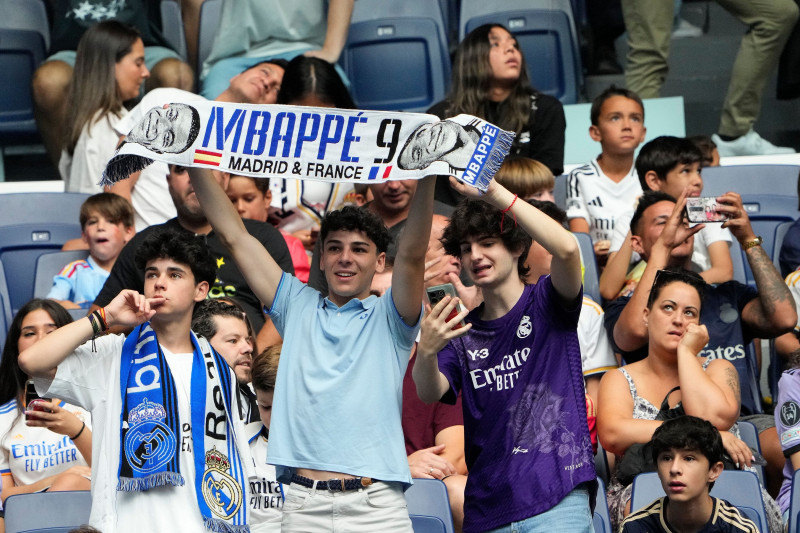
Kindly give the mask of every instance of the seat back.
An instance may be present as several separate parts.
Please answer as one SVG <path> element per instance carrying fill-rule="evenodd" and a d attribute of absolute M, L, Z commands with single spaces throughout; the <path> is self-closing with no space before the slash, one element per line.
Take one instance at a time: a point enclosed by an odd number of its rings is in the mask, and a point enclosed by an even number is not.
<path fill-rule="evenodd" d="M 405 493 L 405 498 L 407 502 L 409 515 L 413 515 L 437 518 L 445 526 L 444 533 L 454 533 L 453 523 L 446 486 L 443 482 L 437 479 L 414 479 L 413 484 Z"/>
<path fill-rule="evenodd" d="M 163 36 L 169 44 L 180 56 L 185 61 L 187 57 L 187 51 L 185 34 L 181 11 L 180 3 L 176 0 L 161 0 L 160 5 L 161 22 L 162 22 L 161 32 Z"/>
<path fill-rule="evenodd" d="M 446 533 L 446 526 L 439 518 L 432 516 L 424 516 L 411 514 L 409 515 L 414 533 Z"/>
<path fill-rule="evenodd" d="M 437 2 L 414 0 L 359 0 L 355 5 L 346 44 L 340 59 L 340 64 L 351 82 L 351 93 L 359 108 L 424 112 L 432 105 L 444 98 L 450 78 L 450 65 L 445 26 L 441 10 Z"/>
<path fill-rule="evenodd" d="M 0 263 L 0 350 L 5 346 L 5 342 L 12 318 L 9 302 L 9 297 L 4 270 L 1 260 Z"/>
<path fill-rule="evenodd" d="M 88 523 L 91 507 L 91 493 L 87 491 L 64 491 L 62 492 L 43 492 L 28 494 L 19 494 L 8 497 L 5 503 L 5 521 L 6 533 L 18 533 L 29 532 L 33 530 L 59 531 L 79 526 Z"/>
<path fill-rule="evenodd" d="M 557 97 L 563 104 L 573 104 L 579 102 L 582 83 L 582 71 L 578 38 L 570 0 L 501 0 L 493 2 L 482 0 L 462 0 L 460 22 L 461 38 L 483 24 L 495 23 L 503 25 L 516 36 L 525 57 L 532 85 L 542 92 Z"/>
<path fill-rule="evenodd" d="M 33 296 L 34 275 L 36 260 L 43 253 L 59 251 L 66 241 L 80 236 L 81 230 L 79 219 L 80 206 L 89 195 L 78 193 L 16 193 L 0 195 L 0 259 L 3 263 L 9 291 L 10 305 L 13 313 Z"/>
<path fill-rule="evenodd" d="M 198 78 L 202 71 L 203 65 L 206 59 L 210 54 L 220 20 L 222 8 L 223 0 L 205 0 L 201 3 L 198 27 L 197 60 L 196 71 Z"/>
<path fill-rule="evenodd" d="M 53 283 L 53 278 L 69 263 L 88 257 L 88 250 L 74 250 L 70 251 L 61 251 L 49 253 L 45 253 L 39 256 L 36 261 L 34 279 L 33 298 L 45 298 L 52 287 Z"/>
<path fill-rule="evenodd" d="M 742 514 L 754 522 L 760 531 L 768 531 L 766 513 L 759 482 L 757 477 L 753 472 L 744 471 L 724 470 L 712 488 L 711 495 L 727 501 L 739 509 Z M 633 482 L 631 502 L 631 513 L 647 505 L 656 499 L 666 496 L 656 472 L 650 472 L 637 475 Z"/>
<path fill-rule="evenodd" d="M 606 487 L 603 479 L 597 478 L 598 486 L 594 513 L 593 516 L 594 533 L 612 533 L 613 531 L 610 520 L 610 516 L 606 494 Z"/>
<path fill-rule="evenodd" d="M 748 446 L 755 450 L 760 454 L 762 453 L 761 447 L 756 426 L 752 423 L 747 421 L 739 420 L 737 423 L 741 438 Z M 754 465 L 761 484 L 764 485 L 765 480 L 764 475 L 764 467 L 759 465 Z"/>
<path fill-rule="evenodd" d="M 2 0 L 0 3 L 0 28 L 24 30 L 33 31 L 39 33 L 43 39 L 45 50 L 49 50 L 50 42 L 50 30 L 48 21 L 46 8 L 43 0 Z"/>
<path fill-rule="evenodd" d="M 596 302 L 603 302 L 599 292 L 599 272 L 590 235 L 586 233 L 577 233 L 572 233 L 578 241 L 581 253 L 582 263 L 584 268 L 583 285 L 584 295 L 591 297 Z"/>

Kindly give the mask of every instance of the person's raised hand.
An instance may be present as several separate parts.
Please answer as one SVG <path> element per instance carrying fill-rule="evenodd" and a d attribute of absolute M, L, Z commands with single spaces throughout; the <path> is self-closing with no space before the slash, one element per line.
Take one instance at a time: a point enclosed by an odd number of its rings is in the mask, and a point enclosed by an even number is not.
<path fill-rule="evenodd" d="M 108 326 L 133 327 L 137 326 L 151 319 L 158 309 L 165 301 L 164 297 L 160 296 L 152 298 L 148 298 L 136 291 L 126 289 L 121 292 L 105 307 L 106 321 Z"/>
<path fill-rule="evenodd" d="M 667 249 L 671 250 L 677 247 L 704 228 L 705 224 L 699 224 L 690 228 L 684 219 L 684 215 L 689 188 L 687 187 L 679 196 L 676 201 L 674 208 L 666 222 L 663 230 L 657 241 L 663 244 Z"/>
<path fill-rule="evenodd" d="M 692 323 L 688 325 L 686 330 L 680 342 L 679 346 L 687 348 L 695 357 L 703 348 L 708 343 L 709 337 L 708 331 L 705 325 L 695 324 Z"/>
<path fill-rule="evenodd" d="M 418 346 L 418 353 L 431 354 L 436 354 L 453 338 L 463 335 L 472 328 L 470 323 L 459 327 L 460 322 L 470 312 L 466 309 L 447 319 L 455 309 L 460 299 L 446 296 L 425 315 L 421 323 L 420 340 Z"/>
<path fill-rule="evenodd" d="M 729 229 L 734 236 L 740 243 L 744 243 L 753 240 L 756 236 L 752 228 L 749 217 L 745 208 L 744 208 L 741 196 L 737 193 L 733 192 L 727 192 L 717 198 L 717 212 L 726 214 L 730 217 L 721 227 Z"/>
<path fill-rule="evenodd" d="M 29 418 L 26 421 L 26 425 L 33 427 L 44 427 L 58 434 L 69 436 L 74 436 L 81 430 L 83 423 L 76 415 L 60 406 L 61 401 L 57 399 L 53 399 L 43 403 L 46 410 L 40 411 L 28 411 Z"/>

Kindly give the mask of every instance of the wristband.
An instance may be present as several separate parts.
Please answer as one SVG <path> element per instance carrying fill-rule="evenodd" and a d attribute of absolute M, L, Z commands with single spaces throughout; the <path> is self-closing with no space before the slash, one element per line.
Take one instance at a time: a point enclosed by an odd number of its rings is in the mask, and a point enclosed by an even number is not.
<path fill-rule="evenodd" d="M 762 244 L 763 240 L 761 236 L 758 236 L 753 239 L 742 244 L 741 247 L 743 250 L 747 250 L 754 247 L 763 245 Z"/>
<path fill-rule="evenodd" d="M 75 440 L 80 437 L 80 436 L 83 432 L 86 426 L 85 422 L 82 422 L 82 426 L 78 433 L 73 437 L 70 437 L 70 439 L 74 441 Z"/>
<path fill-rule="evenodd" d="M 502 234 L 503 228 L 503 222 L 505 217 L 505 213 L 509 212 L 512 208 L 519 196 L 515 194 L 513 199 L 509 206 L 501 211 L 501 219 L 500 230 Z M 517 224 L 515 216 L 512 211 L 512 216 L 514 220 L 515 228 Z"/>

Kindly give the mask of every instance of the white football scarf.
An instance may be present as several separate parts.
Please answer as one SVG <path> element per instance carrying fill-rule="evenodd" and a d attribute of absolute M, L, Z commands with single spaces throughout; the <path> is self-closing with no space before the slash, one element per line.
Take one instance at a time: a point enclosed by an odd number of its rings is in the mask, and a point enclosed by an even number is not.
<path fill-rule="evenodd" d="M 510 149 L 514 134 L 470 115 L 461 115 L 442 121 L 432 114 L 351 110 L 295 106 L 240 104 L 193 100 L 190 104 L 174 103 L 152 108 L 134 128 L 109 162 L 103 176 L 102 185 L 112 184 L 149 165 L 155 160 L 187 167 L 197 166 L 258 178 L 299 178 L 330 182 L 379 183 L 384 180 L 419 179 L 429 175 L 451 175 L 484 191 Z"/>

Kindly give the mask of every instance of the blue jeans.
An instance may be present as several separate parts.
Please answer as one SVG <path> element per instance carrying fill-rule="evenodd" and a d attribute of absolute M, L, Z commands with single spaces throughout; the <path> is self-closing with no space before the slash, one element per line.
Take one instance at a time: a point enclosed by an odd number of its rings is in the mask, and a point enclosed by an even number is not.
<path fill-rule="evenodd" d="M 585 486 L 581 485 L 570 492 L 554 507 L 544 512 L 521 521 L 512 523 L 493 530 L 487 533 L 594 533 L 589 501 L 589 494 Z"/>

